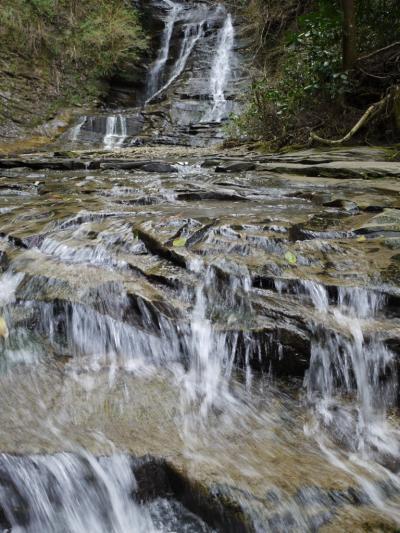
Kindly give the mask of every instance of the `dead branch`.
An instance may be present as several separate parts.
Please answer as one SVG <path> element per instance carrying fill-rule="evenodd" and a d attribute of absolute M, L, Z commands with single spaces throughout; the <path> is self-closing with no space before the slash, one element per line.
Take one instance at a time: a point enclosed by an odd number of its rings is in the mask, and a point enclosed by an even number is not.
<path fill-rule="evenodd" d="M 364 127 L 376 116 L 383 110 L 386 110 L 391 102 L 400 94 L 400 86 L 390 88 L 386 96 L 379 101 L 370 106 L 355 125 L 343 138 L 336 140 L 323 139 L 311 131 L 310 138 L 311 142 L 315 141 L 322 144 L 330 146 L 342 145 L 354 137 L 355 134 Z"/>
<path fill-rule="evenodd" d="M 357 61 L 358 62 L 368 59 L 374 56 L 391 49 L 397 46 L 400 46 L 400 42 L 395 42 L 385 47 L 374 51 L 366 55 L 359 57 Z"/>

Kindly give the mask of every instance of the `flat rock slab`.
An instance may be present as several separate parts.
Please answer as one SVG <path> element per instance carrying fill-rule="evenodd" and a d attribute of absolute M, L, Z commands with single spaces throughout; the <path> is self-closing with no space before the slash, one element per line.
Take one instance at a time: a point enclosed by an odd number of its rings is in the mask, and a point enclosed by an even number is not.
<path fill-rule="evenodd" d="M 214 170 L 217 172 L 222 173 L 239 172 L 243 172 L 247 171 L 256 170 L 257 166 L 255 162 L 249 162 L 243 161 L 245 162 L 236 162 L 221 166 L 216 166 L 218 167 Z"/>
<path fill-rule="evenodd" d="M 365 161 L 343 161 L 339 162 L 334 162 L 312 165 L 306 165 L 298 163 L 265 163 L 257 166 L 257 171 L 265 171 L 275 173 L 296 174 L 311 177 L 324 177 L 340 179 L 355 179 L 394 178 L 400 177 L 400 163 L 395 162 Z"/>

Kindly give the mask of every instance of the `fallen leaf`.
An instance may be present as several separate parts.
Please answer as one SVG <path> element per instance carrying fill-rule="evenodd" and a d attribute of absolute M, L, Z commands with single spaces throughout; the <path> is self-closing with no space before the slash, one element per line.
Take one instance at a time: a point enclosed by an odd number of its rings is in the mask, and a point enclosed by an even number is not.
<path fill-rule="evenodd" d="M 6 321 L 5 320 L 3 317 L 0 317 L 0 337 L 3 337 L 4 339 L 8 338 L 9 334 L 9 332 Z"/>
<path fill-rule="evenodd" d="M 187 239 L 183 237 L 176 239 L 173 242 L 173 247 L 184 247 L 186 245 Z"/>
<path fill-rule="evenodd" d="M 292 252 L 288 251 L 287 250 L 284 257 L 287 262 L 292 265 L 295 265 L 297 262 L 297 257 Z"/>
<path fill-rule="evenodd" d="M 366 241 L 366 237 L 363 235 L 357 238 L 357 242 L 364 242 Z"/>

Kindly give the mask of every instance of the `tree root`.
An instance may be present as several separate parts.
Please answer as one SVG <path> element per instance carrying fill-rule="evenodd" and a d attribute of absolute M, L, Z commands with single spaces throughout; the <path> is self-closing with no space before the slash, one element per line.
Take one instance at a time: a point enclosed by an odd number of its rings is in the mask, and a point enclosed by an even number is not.
<path fill-rule="evenodd" d="M 333 146 L 341 145 L 353 138 L 355 134 L 364 127 L 375 117 L 383 111 L 387 109 L 391 104 L 395 102 L 396 98 L 400 98 L 400 86 L 394 86 L 389 90 L 384 98 L 370 106 L 353 128 L 342 138 L 337 140 L 333 140 L 325 139 L 311 132 L 310 137 L 311 144 L 313 141 L 324 145 Z"/>

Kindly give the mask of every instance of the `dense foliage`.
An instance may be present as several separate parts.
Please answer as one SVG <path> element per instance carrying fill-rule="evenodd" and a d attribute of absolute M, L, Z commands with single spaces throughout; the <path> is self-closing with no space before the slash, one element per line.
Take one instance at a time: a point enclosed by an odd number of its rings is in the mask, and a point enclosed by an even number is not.
<path fill-rule="evenodd" d="M 7 60 L 9 69 L 19 70 L 30 66 L 31 70 L 39 69 L 41 79 L 48 73 L 49 79 L 56 87 L 62 94 L 67 77 L 71 91 L 75 87 L 78 93 L 92 90 L 95 94 L 98 89 L 97 82 L 101 77 L 109 75 L 124 61 L 135 62 L 146 43 L 137 14 L 129 1 L 121 0 L 0 0 L 0 51 Z"/>
<path fill-rule="evenodd" d="M 285 12 L 280 10 L 281 24 L 271 22 L 283 3 L 273 0 L 251 0 L 249 8 L 243 7 L 244 13 L 252 11 L 251 20 L 256 25 L 257 51 L 262 58 L 265 69 L 263 74 L 254 80 L 246 113 L 233 121 L 233 131 L 239 134 L 257 134 L 279 144 L 307 140 L 309 129 L 317 129 L 329 122 L 332 127 L 328 134 L 344 131 L 348 126 L 346 118 L 353 120 L 357 108 L 377 99 L 397 79 L 399 63 L 385 66 L 385 72 L 374 72 L 374 65 L 364 65 L 359 70 L 343 71 L 342 50 L 343 14 L 340 0 L 320 0 L 303 4 L 303 12 L 295 2 L 287 1 L 290 17 L 285 19 Z M 400 33 L 400 2 L 396 0 L 356 0 L 356 33 L 357 53 L 361 55 L 388 46 L 397 40 Z M 271 43 L 276 44 L 278 34 L 280 45 L 279 61 L 271 64 L 268 60 L 271 56 Z M 256 3 L 263 14 L 263 19 L 254 18 Z M 340 117 L 338 122 L 332 121 L 332 116 Z M 396 70 L 395 74 L 387 72 L 388 68 Z M 324 118 L 324 110 L 332 115 Z M 365 72 L 371 67 L 371 72 Z"/>

